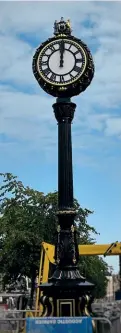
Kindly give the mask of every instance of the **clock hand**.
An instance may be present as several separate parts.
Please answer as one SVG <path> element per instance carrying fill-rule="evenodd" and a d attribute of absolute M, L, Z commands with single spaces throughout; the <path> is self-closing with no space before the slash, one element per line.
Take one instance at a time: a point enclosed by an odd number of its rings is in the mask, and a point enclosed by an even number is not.
<path fill-rule="evenodd" d="M 65 50 L 64 45 L 64 41 L 62 40 L 60 44 L 60 67 L 63 67 L 63 61 L 64 63 L 63 56 Z"/>

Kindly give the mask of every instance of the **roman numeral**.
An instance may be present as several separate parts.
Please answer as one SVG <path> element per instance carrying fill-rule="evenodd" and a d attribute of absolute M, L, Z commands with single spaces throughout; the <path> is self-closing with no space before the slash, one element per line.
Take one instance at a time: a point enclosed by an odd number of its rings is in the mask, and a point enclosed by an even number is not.
<path fill-rule="evenodd" d="M 50 78 L 50 80 L 55 81 L 56 81 L 56 76 L 53 72 Z"/>
<path fill-rule="evenodd" d="M 42 63 L 42 67 L 44 65 L 45 66 L 46 65 L 47 67 L 48 63 L 47 61 L 42 61 L 41 65 Z"/>
<path fill-rule="evenodd" d="M 51 72 L 49 68 L 47 68 L 43 70 L 44 73 L 47 77 L 50 72 Z"/>
<path fill-rule="evenodd" d="M 76 66 L 74 67 L 74 71 L 79 72 L 80 71 L 80 67 Z"/>
<path fill-rule="evenodd" d="M 74 53 L 75 56 L 77 54 L 81 52 L 78 50 L 75 52 Z"/>
<path fill-rule="evenodd" d="M 52 52 L 56 50 L 55 49 L 54 45 L 50 46 L 49 49 L 51 49 Z"/>
<path fill-rule="evenodd" d="M 60 83 L 64 83 L 64 76 L 60 76 Z"/>
<path fill-rule="evenodd" d="M 70 73 L 71 74 L 69 74 L 72 79 L 75 77 Z"/>
<path fill-rule="evenodd" d="M 69 50 L 70 50 L 72 46 L 71 43 L 68 49 Z"/>
<path fill-rule="evenodd" d="M 57 50 L 55 49 L 54 45 L 47 47 L 46 51 L 45 52 L 45 56 L 49 57 L 49 55 L 55 51 Z M 49 53 L 48 55 L 48 51 L 50 51 Z"/>
<path fill-rule="evenodd" d="M 81 63 L 82 62 L 82 58 L 78 58 L 80 59 L 76 59 L 76 63 Z"/>

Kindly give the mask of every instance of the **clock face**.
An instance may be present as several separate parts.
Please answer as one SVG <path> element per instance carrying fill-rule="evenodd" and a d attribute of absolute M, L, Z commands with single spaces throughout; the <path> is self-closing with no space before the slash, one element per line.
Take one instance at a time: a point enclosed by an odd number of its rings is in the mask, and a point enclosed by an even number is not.
<path fill-rule="evenodd" d="M 54 86 L 66 86 L 76 81 L 81 77 L 85 70 L 87 62 L 87 57 L 85 51 L 81 45 L 74 41 L 70 39 L 63 38 L 63 39 L 59 38 L 49 43 L 44 47 L 43 47 L 38 55 L 37 64 L 37 70 L 39 74 L 44 81 L 53 85 Z"/>

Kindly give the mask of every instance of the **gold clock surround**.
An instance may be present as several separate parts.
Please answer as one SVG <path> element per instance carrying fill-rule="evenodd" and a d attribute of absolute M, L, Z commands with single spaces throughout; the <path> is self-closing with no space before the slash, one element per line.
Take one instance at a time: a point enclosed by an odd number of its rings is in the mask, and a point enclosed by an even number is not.
<path fill-rule="evenodd" d="M 37 70 L 39 74 L 45 82 L 46 82 L 53 86 L 63 86 L 63 87 L 71 84 L 74 83 L 81 78 L 86 68 L 87 62 L 87 58 L 86 53 L 81 45 L 80 45 L 76 42 L 68 38 L 63 38 L 63 39 L 65 43 L 70 43 L 71 41 L 72 45 L 73 45 L 79 49 L 80 49 L 81 53 L 82 53 L 85 60 L 83 66 L 82 66 L 83 68 L 78 76 L 75 77 L 77 78 L 71 79 L 71 81 L 63 83 L 56 82 L 52 82 L 46 78 L 43 74 L 42 69 L 40 72 L 39 63 L 40 59 L 45 50 L 55 42 L 55 40 L 50 42 L 42 48 L 38 56 L 37 63 Z M 61 39 L 59 35 L 57 39 L 56 37 L 56 41 L 58 41 L 58 43 Z"/>
<path fill-rule="evenodd" d="M 94 65 L 92 56 L 86 44 L 81 40 L 71 35 L 62 34 L 58 34 L 58 35 L 51 38 L 50 38 L 44 42 L 37 48 L 33 57 L 33 61 L 32 65 L 33 73 L 41 88 L 47 93 L 54 97 L 65 98 L 70 98 L 74 96 L 76 96 L 83 92 L 90 84 L 93 78 L 94 74 Z M 42 56 L 44 50 L 49 46 L 59 41 L 60 40 L 64 40 L 76 47 L 80 52 L 82 55 L 82 67 L 80 67 L 80 71 L 76 76 L 75 78 L 71 77 L 70 81 L 62 82 L 58 82 L 52 81 L 45 76 L 41 68 L 41 63 L 39 67 L 39 62 Z"/>

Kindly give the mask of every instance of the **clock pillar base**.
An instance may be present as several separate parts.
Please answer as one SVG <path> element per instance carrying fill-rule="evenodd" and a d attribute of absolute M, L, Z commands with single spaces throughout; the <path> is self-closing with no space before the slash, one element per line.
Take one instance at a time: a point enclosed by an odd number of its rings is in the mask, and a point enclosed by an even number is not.
<path fill-rule="evenodd" d="M 41 290 L 42 292 L 43 290 L 43 295 L 40 300 L 41 304 L 42 304 L 43 308 L 42 316 L 49 317 L 67 317 L 90 316 L 92 312 L 91 307 L 91 305 L 93 301 L 93 299 L 91 295 L 91 291 L 94 285 L 88 282 L 87 281 L 83 282 L 69 280 L 67 281 L 58 281 L 54 283 L 46 283 L 40 286 Z"/>

